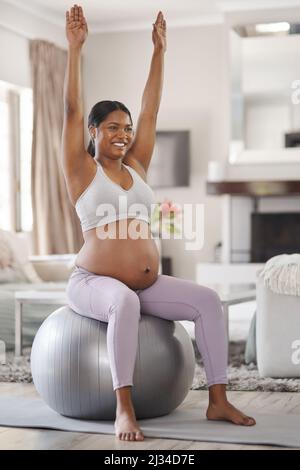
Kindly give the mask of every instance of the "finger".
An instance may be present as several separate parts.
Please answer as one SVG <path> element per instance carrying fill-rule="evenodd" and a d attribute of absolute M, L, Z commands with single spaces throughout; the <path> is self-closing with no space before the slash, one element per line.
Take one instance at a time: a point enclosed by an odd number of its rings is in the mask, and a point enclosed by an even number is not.
<path fill-rule="evenodd" d="M 82 7 L 79 7 L 79 19 L 82 24 L 86 24 L 86 19 L 84 15 Z"/>
<path fill-rule="evenodd" d="M 160 23 L 157 25 L 159 29 L 165 31 L 166 29 L 166 22 L 164 19 L 164 21 Z"/>
<path fill-rule="evenodd" d="M 156 24 L 158 21 L 160 16 L 160 12 L 158 12 L 155 22 Z"/>
<path fill-rule="evenodd" d="M 79 10 L 77 5 L 75 3 L 74 8 L 74 13 L 75 21 L 78 21 L 79 19 Z"/>
<path fill-rule="evenodd" d="M 70 21 L 69 11 L 66 11 L 66 22 L 69 23 Z"/>
<path fill-rule="evenodd" d="M 162 27 L 163 23 L 163 21 L 162 17 L 159 17 L 156 23 L 157 23 L 158 26 Z"/>
<path fill-rule="evenodd" d="M 70 14 L 70 20 L 73 21 L 74 21 L 74 13 L 75 15 L 74 11 L 74 7 L 71 7 Z"/>

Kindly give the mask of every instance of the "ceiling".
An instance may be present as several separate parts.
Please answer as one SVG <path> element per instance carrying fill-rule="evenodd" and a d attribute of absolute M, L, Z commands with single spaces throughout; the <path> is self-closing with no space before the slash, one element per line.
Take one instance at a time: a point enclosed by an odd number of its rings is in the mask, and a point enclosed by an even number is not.
<path fill-rule="evenodd" d="M 117 31 L 149 28 L 149 26 L 154 20 L 158 11 L 162 10 L 166 18 L 168 27 L 173 27 L 222 22 L 224 12 L 231 11 L 277 8 L 300 7 L 300 0 L 183 0 L 80 0 L 79 4 L 83 7 L 88 23 L 90 32 Z M 18 7 L 59 26 L 64 27 L 65 11 L 73 5 L 73 1 L 67 0 L 19 0 L 2 0 L 2 2 L 12 4 Z"/>

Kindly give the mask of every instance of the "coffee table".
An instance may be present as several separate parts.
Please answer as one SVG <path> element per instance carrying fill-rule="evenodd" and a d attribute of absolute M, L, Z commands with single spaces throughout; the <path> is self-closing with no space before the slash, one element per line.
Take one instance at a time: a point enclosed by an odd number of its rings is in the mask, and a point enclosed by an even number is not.
<path fill-rule="evenodd" d="M 209 286 L 217 292 L 220 298 L 223 309 L 224 317 L 226 325 L 228 339 L 229 341 L 229 308 L 231 305 L 240 304 L 247 302 L 252 301 L 256 299 L 256 288 L 249 286 L 233 284 L 225 287 L 220 285 Z"/>
<path fill-rule="evenodd" d="M 256 288 L 255 284 L 217 284 L 213 285 L 206 285 L 216 291 L 219 296 L 222 305 L 226 328 L 227 339 L 229 345 L 229 307 L 232 305 L 240 304 L 251 301 L 256 300 Z M 229 353 L 229 346 L 228 348 L 228 355 Z M 229 361 L 229 355 L 228 358 Z"/>
<path fill-rule="evenodd" d="M 15 294 L 15 356 L 22 356 L 22 312 L 24 304 L 44 304 L 67 305 L 67 299 L 66 292 L 63 290 L 60 291 L 16 291 Z"/>

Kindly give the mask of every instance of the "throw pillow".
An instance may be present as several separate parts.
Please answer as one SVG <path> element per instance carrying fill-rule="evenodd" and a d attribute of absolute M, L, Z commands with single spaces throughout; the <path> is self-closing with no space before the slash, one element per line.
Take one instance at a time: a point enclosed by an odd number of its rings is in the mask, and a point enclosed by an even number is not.
<path fill-rule="evenodd" d="M 3 239 L 0 232 L 0 269 L 4 269 L 10 266 L 12 262 L 12 251 L 7 240 Z"/>
<path fill-rule="evenodd" d="M 17 270 L 13 267 L 8 266 L 4 268 L 0 268 L 0 284 L 7 283 L 14 283 L 27 282 L 27 280 L 21 271 Z"/>
<path fill-rule="evenodd" d="M 8 267 L 15 272 L 15 277 L 19 280 L 24 282 L 28 282 L 37 283 L 42 282 L 41 278 L 37 274 L 33 266 L 29 261 L 28 245 L 25 236 L 19 235 L 13 232 L 5 231 L 0 229 L 0 238 L 2 241 L 2 245 L 5 246 L 6 244 L 6 253 L 4 249 L 4 254 L 2 263 L 7 263 L 8 251 L 10 251 L 10 258 Z M 12 272 L 7 271 L 6 273 L 8 276 L 7 280 L 3 280 L 2 282 L 12 282 L 11 279 Z M 5 273 L 3 278 L 5 279 Z"/>
<path fill-rule="evenodd" d="M 14 256 L 12 248 L 6 231 L 0 230 L 0 283 L 9 283 L 26 282 L 27 280 L 21 269 L 19 269 L 15 264 Z"/>

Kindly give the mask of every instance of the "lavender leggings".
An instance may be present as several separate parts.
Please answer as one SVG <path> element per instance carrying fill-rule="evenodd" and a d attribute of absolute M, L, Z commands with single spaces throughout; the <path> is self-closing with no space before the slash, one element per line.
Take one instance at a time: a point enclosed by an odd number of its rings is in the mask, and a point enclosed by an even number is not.
<path fill-rule="evenodd" d="M 157 279 L 149 288 L 133 290 L 122 282 L 114 278 L 95 274 L 77 266 L 70 277 L 67 288 L 67 294 L 70 307 L 79 314 L 104 322 L 108 322 L 107 337 L 107 345 L 114 390 L 121 387 L 133 385 L 133 375 L 138 345 L 138 334 L 139 322 L 141 313 L 153 315 L 164 319 L 178 321 L 187 320 L 195 322 L 195 340 L 204 363 L 208 386 L 215 384 L 227 384 L 227 345 L 225 325 L 220 300 L 215 291 L 194 282 L 166 275 L 158 275 Z"/>

